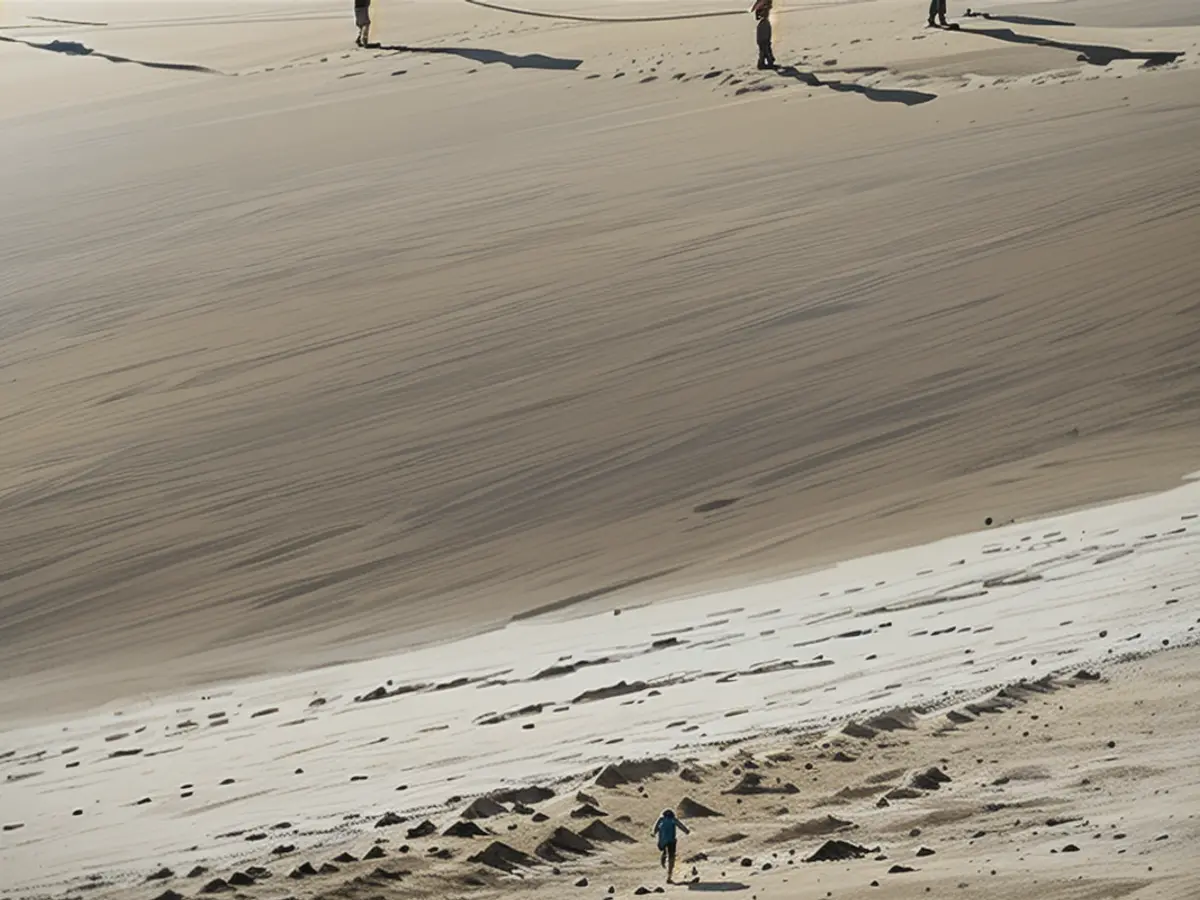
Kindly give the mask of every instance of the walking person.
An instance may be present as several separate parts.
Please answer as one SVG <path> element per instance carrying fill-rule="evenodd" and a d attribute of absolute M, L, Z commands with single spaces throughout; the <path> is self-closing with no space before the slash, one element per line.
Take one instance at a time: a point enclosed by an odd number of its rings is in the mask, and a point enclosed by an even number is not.
<path fill-rule="evenodd" d="M 756 33 L 758 49 L 758 69 L 774 69 L 776 64 L 772 46 L 772 28 L 770 16 L 774 0 L 755 0 L 751 10 L 757 20 Z"/>
<path fill-rule="evenodd" d="M 946 19 L 946 0 L 931 0 L 929 9 L 928 22 L 928 27 L 935 27 L 935 24 L 944 28 L 949 26 Z M 935 17 L 938 21 L 935 23 Z"/>
<path fill-rule="evenodd" d="M 654 827 L 653 833 L 657 838 L 657 845 L 661 855 L 661 864 L 667 871 L 667 880 L 668 884 L 672 883 L 675 865 L 677 846 L 676 828 L 682 831 L 686 834 L 690 833 L 689 829 L 677 819 L 673 810 L 667 809 L 661 815 Z"/>
<path fill-rule="evenodd" d="M 355 21 L 358 28 L 358 35 L 356 39 L 356 45 L 360 47 L 367 47 L 369 42 L 370 20 L 370 4 L 371 0 L 355 0 Z"/>

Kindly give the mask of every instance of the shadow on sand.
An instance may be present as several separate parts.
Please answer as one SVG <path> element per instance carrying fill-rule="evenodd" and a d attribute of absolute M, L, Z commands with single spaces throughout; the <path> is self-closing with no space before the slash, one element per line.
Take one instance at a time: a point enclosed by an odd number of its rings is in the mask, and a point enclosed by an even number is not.
<path fill-rule="evenodd" d="M 708 892 L 734 892 L 748 890 L 750 885 L 740 882 L 723 881 L 721 882 L 697 882 L 688 883 L 687 887 L 689 891 Z"/>
<path fill-rule="evenodd" d="M 936 100 L 937 94 L 911 90 L 879 88 L 848 82 L 821 80 L 815 73 L 802 71 L 793 66 L 781 66 L 776 71 L 782 76 L 794 79 L 811 87 L 822 87 L 839 92 L 859 94 L 874 102 L 887 103 L 899 103 L 910 107 Z"/>
<path fill-rule="evenodd" d="M 968 9 L 964 15 L 968 18 L 981 18 L 988 21 L 993 21 L 1016 25 L 1033 26 L 1073 27 L 1077 23 L 1040 17 L 1019 15 L 995 15 L 985 12 L 972 11 Z"/>
<path fill-rule="evenodd" d="M 372 49 L 419 54 L 436 54 L 457 56 L 483 65 L 498 63 L 506 65 L 513 69 L 533 69 L 566 71 L 575 70 L 582 64 L 582 60 L 552 57 L 539 54 L 529 54 L 522 56 L 517 56 L 500 51 L 474 48 L 442 47 L 417 47 L 398 45 L 372 45 Z"/>
<path fill-rule="evenodd" d="M 0 35 L 0 41 L 23 45 L 35 49 L 71 56 L 95 57 L 114 63 L 131 64 L 154 69 L 193 72 L 207 74 L 223 74 L 215 70 L 198 65 L 144 61 L 103 53 L 78 42 L 54 40 L 48 43 L 38 43 Z"/>
<path fill-rule="evenodd" d="M 1141 60 L 1143 67 L 1153 67 L 1168 64 L 1177 60 L 1184 53 L 1171 51 L 1133 51 L 1116 47 L 1059 41 L 1035 35 L 1021 34 L 1007 28 L 991 29 L 962 27 L 960 33 L 978 35 L 1010 43 L 1045 47 L 1077 53 L 1079 61 L 1098 66 L 1105 67 L 1116 61 L 1129 60 Z"/>

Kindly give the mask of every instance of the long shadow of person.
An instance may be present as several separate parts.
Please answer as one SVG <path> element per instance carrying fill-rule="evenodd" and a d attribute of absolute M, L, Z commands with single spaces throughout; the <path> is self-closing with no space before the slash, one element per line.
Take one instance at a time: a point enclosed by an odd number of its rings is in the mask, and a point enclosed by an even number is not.
<path fill-rule="evenodd" d="M 1176 51 L 1132 51 L 1124 48 L 1101 45 L 1093 45 L 1056 40 L 1040 36 L 1018 33 L 1008 28 L 972 28 L 962 27 L 960 33 L 972 34 L 1011 43 L 1052 48 L 1077 53 L 1079 61 L 1098 66 L 1105 67 L 1118 60 L 1141 60 L 1144 67 L 1152 67 L 1172 63 L 1184 54 Z"/>
<path fill-rule="evenodd" d="M 513 69 L 532 69 L 566 71 L 575 70 L 583 63 L 581 59 L 558 58 L 541 54 L 529 54 L 518 56 L 501 51 L 478 48 L 440 47 L 423 47 L 399 45 L 379 45 L 371 48 L 402 53 L 452 55 L 485 65 L 498 63 L 506 65 Z"/>
<path fill-rule="evenodd" d="M 929 102 L 937 98 L 936 94 L 912 90 L 879 88 L 848 82 L 821 80 L 815 73 L 802 71 L 790 65 L 777 67 L 776 72 L 782 76 L 791 78 L 811 87 L 822 87 L 838 92 L 859 94 L 874 102 L 887 103 L 898 103 L 909 107 Z"/>
<path fill-rule="evenodd" d="M 741 882 L 726 881 L 714 882 L 704 882 L 699 880 L 687 883 L 687 887 L 689 891 L 705 892 L 736 892 L 748 890 L 751 885 Z"/>
<path fill-rule="evenodd" d="M 1076 23 L 1067 21 L 1041 17 L 1021 15 L 998 15 L 986 12 L 975 11 L 968 9 L 963 16 L 967 18 L 981 18 L 988 21 L 995 21 L 1010 24 L 1030 26 L 1074 27 Z"/>
<path fill-rule="evenodd" d="M 54 40 L 47 43 L 41 43 L 0 35 L 0 41 L 22 45 L 30 48 L 69 56 L 92 57 L 117 64 L 129 64 L 154 69 L 212 74 L 222 74 L 217 71 L 204 66 L 191 64 L 148 61 L 130 58 L 102 52 L 79 42 Z"/>

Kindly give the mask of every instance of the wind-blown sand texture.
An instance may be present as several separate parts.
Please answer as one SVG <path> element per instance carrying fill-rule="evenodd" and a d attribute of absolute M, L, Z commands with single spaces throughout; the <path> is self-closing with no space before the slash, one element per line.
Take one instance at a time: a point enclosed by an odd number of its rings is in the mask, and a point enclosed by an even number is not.
<path fill-rule="evenodd" d="M 461 875 L 463 892 L 621 890 L 661 877 L 645 834 L 657 808 L 681 801 L 678 769 L 637 787 L 580 785 L 591 770 L 624 757 L 696 758 L 691 799 L 721 811 L 729 832 L 702 829 L 684 846 L 709 853 L 704 883 L 746 883 L 764 897 L 862 893 L 905 855 L 886 824 L 950 795 L 990 804 L 974 786 L 1038 758 L 1007 729 L 1027 707 L 941 735 L 936 715 L 894 747 L 849 745 L 837 766 L 775 733 L 874 710 L 973 699 L 1012 681 L 1098 666 L 1110 684 L 1065 687 L 1030 702 L 1059 704 L 1052 790 L 1107 828 L 1132 796 L 1144 826 L 1185 818 L 1190 720 L 1162 705 L 1161 743 L 1103 798 L 1068 792 L 1066 779 L 1100 764 L 1087 723 L 1149 752 L 1135 699 L 1190 697 L 1191 650 L 1151 659 L 1149 676 L 1107 659 L 1186 641 L 1195 621 L 1194 488 L 1043 524 L 1035 516 L 1173 485 L 1198 464 L 1200 14 L 1186 2 L 989 5 L 954 32 L 924 29 L 925 4 L 890 0 L 781 7 L 775 21 L 779 73 L 755 72 L 751 16 L 605 24 L 526 17 L 456 2 L 375 2 L 377 50 L 356 51 L 345 3 L 3 2 L 0 23 L 0 755 L 0 890 L 6 895 L 197 894 L 209 880 L 263 865 L 274 877 L 232 887 L 252 898 L 432 892 Z M 888 888 L 898 897 L 989 882 L 987 859 L 1008 860 L 990 896 L 1106 897 L 1191 897 L 1195 883 L 1162 859 L 1172 839 L 1113 856 L 1102 876 L 1038 857 L 1013 816 L 968 829 L 1006 835 L 1004 847 L 943 846 Z M 861 827 L 847 838 L 893 859 L 784 887 L 779 860 L 817 847 L 769 837 L 810 820 L 829 791 L 863 786 L 871 752 L 883 770 L 946 767 L 952 784 L 878 811 L 869 792 L 833 813 Z M 442 837 L 467 803 L 499 786 L 561 778 L 553 797 L 475 821 L 494 836 Z M 796 756 L 771 773 L 798 794 L 730 796 L 733 738 Z M 588 829 L 587 805 L 634 844 L 595 828 L 605 853 L 549 862 L 535 852 L 556 828 Z M 713 2 L 568 2 L 541 7 L 584 16 L 670 15 L 729 9 Z M 293 868 L 367 850 L 386 811 L 407 821 L 381 830 L 391 879 L 351 862 L 315 880 L 285 878 Z M 981 529 L 947 543 L 821 570 L 829 562 Z M 511 847 L 466 864 L 493 837 Z M 497 876 L 496 859 L 534 877 Z M 437 834 L 407 839 L 427 816 Z"/>

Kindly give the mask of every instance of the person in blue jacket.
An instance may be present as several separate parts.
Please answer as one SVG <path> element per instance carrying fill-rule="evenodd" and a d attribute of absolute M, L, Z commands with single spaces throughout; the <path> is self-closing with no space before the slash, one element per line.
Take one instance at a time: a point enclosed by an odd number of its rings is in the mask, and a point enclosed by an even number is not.
<path fill-rule="evenodd" d="M 676 817 L 673 810 L 667 809 L 661 815 L 655 824 L 653 833 L 657 838 L 657 844 L 661 854 L 661 865 L 667 869 L 667 880 L 670 884 L 673 879 L 677 847 L 676 828 L 680 829 L 686 834 L 690 833 L 689 829 Z"/>

